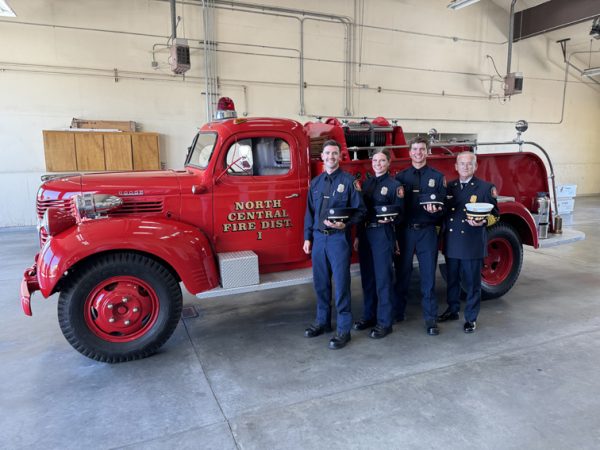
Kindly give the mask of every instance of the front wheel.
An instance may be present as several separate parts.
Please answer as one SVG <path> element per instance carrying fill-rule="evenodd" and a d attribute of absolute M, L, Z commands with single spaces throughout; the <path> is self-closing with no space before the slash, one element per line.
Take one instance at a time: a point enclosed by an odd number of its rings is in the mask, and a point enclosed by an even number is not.
<path fill-rule="evenodd" d="M 115 363 L 144 358 L 156 352 L 173 333 L 181 316 L 182 294 L 177 280 L 163 265 L 148 257 L 132 253 L 119 253 L 102 256 L 78 268 L 61 293 L 58 302 L 58 319 L 63 334 L 67 340 L 77 351 L 90 358 L 102 362 Z"/>
<path fill-rule="evenodd" d="M 512 226 L 506 223 L 499 222 L 488 230 L 488 245 L 487 243 L 488 256 L 484 258 L 482 272 L 482 299 L 489 299 L 497 298 L 507 293 L 513 286 L 517 280 L 521 270 L 523 259 L 523 250 L 521 241 L 518 234 Z"/>

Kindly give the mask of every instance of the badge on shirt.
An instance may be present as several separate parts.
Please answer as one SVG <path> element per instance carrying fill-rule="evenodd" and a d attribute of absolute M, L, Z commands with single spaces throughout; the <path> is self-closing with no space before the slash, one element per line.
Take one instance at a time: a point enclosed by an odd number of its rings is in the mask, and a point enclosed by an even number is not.
<path fill-rule="evenodd" d="M 337 188 L 337 192 L 342 193 L 344 192 L 345 188 L 346 187 L 342 184 L 339 184 Z"/>
<path fill-rule="evenodd" d="M 470 198 L 470 203 L 476 203 L 477 201 L 477 197 L 476 195 L 472 195 Z"/>
<path fill-rule="evenodd" d="M 493 198 L 497 198 L 498 197 L 498 193 L 496 188 L 494 185 L 491 189 L 491 195 Z"/>
<path fill-rule="evenodd" d="M 404 198 L 404 188 L 402 185 L 398 187 L 396 191 L 396 196 L 399 198 Z"/>
<path fill-rule="evenodd" d="M 388 192 L 388 188 L 385 186 L 383 186 L 380 191 L 381 195 L 385 196 Z"/>
<path fill-rule="evenodd" d="M 435 181 L 432 177 L 428 182 L 428 186 L 432 188 L 435 187 Z"/>
<path fill-rule="evenodd" d="M 354 188 L 356 191 L 361 192 L 362 190 L 360 182 L 358 179 L 355 179 L 353 183 Z M 342 186 L 343 189 L 343 185 L 339 185 Z M 343 190 L 339 192 L 343 192 Z M 339 186 L 338 189 L 339 191 Z"/>

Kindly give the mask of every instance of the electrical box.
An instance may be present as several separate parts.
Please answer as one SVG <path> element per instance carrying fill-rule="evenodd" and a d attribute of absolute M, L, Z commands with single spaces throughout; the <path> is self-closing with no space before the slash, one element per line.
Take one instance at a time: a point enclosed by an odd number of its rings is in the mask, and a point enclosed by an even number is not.
<path fill-rule="evenodd" d="M 169 61 L 172 71 L 176 74 L 182 74 L 186 72 L 191 68 L 190 61 L 190 50 L 187 39 L 176 39 L 174 44 L 170 48 L 170 54 Z"/>
<path fill-rule="evenodd" d="M 520 72 L 514 72 L 506 75 L 504 79 L 505 86 L 504 95 L 509 96 L 522 93 L 523 85 L 523 74 Z"/>

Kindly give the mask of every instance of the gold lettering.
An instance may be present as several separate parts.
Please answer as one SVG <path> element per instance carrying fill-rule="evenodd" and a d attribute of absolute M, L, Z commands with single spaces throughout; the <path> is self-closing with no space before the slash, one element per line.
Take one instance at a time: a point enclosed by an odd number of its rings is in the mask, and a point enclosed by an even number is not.
<path fill-rule="evenodd" d="M 268 219 L 272 219 L 273 217 L 273 211 L 267 210 L 265 212 L 265 218 Z"/>
<path fill-rule="evenodd" d="M 235 210 L 240 210 L 244 209 L 244 203 L 242 202 L 235 202 Z"/>
<path fill-rule="evenodd" d="M 231 230 L 232 224 L 225 223 L 227 224 L 223 224 L 223 232 L 227 232 Z"/>
<path fill-rule="evenodd" d="M 258 209 L 264 209 L 263 202 L 261 201 L 256 201 L 255 204 L 255 208 Z"/>
<path fill-rule="evenodd" d="M 254 220 L 255 218 L 255 214 L 257 213 L 253 212 L 246 212 L 246 219 L 249 220 Z"/>
<path fill-rule="evenodd" d="M 236 213 L 233 212 L 228 214 L 227 219 L 232 222 L 236 220 Z"/>
<path fill-rule="evenodd" d="M 273 207 L 276 208 L 280 208 L 281 206 L 281 200 L 273 200 Z"/>
<path fill-rule="evenodd" d="M 258 231 L 257 234 L 257 240 L 262 240 L 262 231 Z"/>

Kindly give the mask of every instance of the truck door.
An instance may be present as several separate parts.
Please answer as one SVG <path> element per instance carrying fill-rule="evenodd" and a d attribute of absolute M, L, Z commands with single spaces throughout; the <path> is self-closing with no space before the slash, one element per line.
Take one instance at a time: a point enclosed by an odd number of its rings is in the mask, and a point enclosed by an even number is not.
<path fill-rule="evenodd" d="M 237 134 L 224 143 L 215 171 L 216 180 L 213 192 L 215 245 L 218 253 L 252 249 L 257 254 L 261 270 L 270 265 L 269 271 L 285 269 L 284 265 L 308 259 L 302 250 L 305 203 L 300 188 L 298 144 L 289 133 L 270 132 L 250 132 Z"/>

